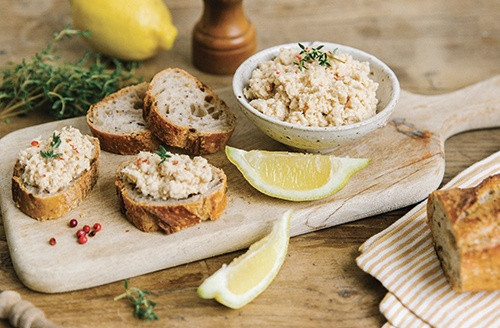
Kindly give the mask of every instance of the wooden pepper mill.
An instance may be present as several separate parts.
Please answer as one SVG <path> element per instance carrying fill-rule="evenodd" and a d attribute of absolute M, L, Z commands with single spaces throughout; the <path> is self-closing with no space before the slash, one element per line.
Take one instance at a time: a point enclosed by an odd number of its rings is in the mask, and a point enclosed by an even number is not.
<path fill-rule="evenodd" d="M 256 51 L 257 44 L 255 28 L 252 23 L 248 20 L 243 11 L 242 0 L 204 0 L 204 9 L 203 14 L 199 22 L 195 25 L 192 36 L 192 54 L 193 64 L 198 68 L 203 71 L 214 74 L 222 74 L 229 75 L 234 73 L 237 68 L 242 62 Z"/>

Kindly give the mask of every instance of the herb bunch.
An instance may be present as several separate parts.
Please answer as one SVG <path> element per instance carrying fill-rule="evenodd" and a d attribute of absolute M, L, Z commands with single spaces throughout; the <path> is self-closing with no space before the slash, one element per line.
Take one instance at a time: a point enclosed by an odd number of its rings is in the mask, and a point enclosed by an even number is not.
<path fill-rule="evenodd" d="M 137 83 L 139 80 L 134 78 L 135 70 L 138 66 L 138 62 L 122 62 L 114 58 L 106 59 L 95 53 L 88 51 L 77 61 L 60 63 L 60 58 L 56 54 L 58 50 L 55 44 L 65 39 L 78 35 L 89 37 L 91 32 L 74 30 L 68 25 L 62 31 L 55 33 L 52 41 L 44 48 L 28 60 L 24 59 L 18 64 L 10 63 L 0 71 L 0 119 L 3 120 L 10 117 L 36 110 L 48 110 L 53 117 L 59 119 L 77 116 L 85 114 L 91 105 L 111 93 L 126 85 Z"/>
<path fill-rule="evenodd" d="M 129 287 L 127 279 L 124 282 L 125 289 L 125 293 L 122 294 L 114 298 L 115 301 L 123 298 L 127 297 L 135 307 L 134 313 L 134 317 L 147 321 L 152 320 L 159 320 L 158 316 L 154 312 L 155 302 L 147 299 L 146 295 L 150 295 L 153 294 L 149 291 L 140 289 L 133 287 Z"/>
<path fill-rule="evenodd" d="M 160 163 L 158 164 L 162 164 L 166 159 L 171 157 L 167 152 L 165 148 L 164 148 L 161 144 L 157 150 L 153 152 L 158 155 L 161 159 Z"/>
<path fill-rule="evenodd" d="M 298 65 L 299 70 L 307 69 L 306 63 L 311 63 L 316 60 L 317 60 L 320 65 L 327 67 L 331 66 L 330 59 L 345 63 L 344 61 L 336 57 L 335 56 L 337 52 L 337 48 L 332 51 L 325 52 L 321 50 L 325 45 L 320 45 L 317 47 L 311 49 L 299 43 L 298 44 L 301 50 L 298 56 L 297 55 L 298 62 L 294 62 L 295 65 Z"/>
<path fill-rule="evenodd" d="M 59 147 L 61 143 L 61 139 L 60 136 L 56 135 L 54 131 L 52 138 L 52 140 L 50 143 L 51 149 L 47 151 L 43 151 L 43 150 L 40 151 L 40 155 L 44 158 L 58 158 L 62 156 L 62 154 L 60 153 L 55 153 L 55 149 Z"/>

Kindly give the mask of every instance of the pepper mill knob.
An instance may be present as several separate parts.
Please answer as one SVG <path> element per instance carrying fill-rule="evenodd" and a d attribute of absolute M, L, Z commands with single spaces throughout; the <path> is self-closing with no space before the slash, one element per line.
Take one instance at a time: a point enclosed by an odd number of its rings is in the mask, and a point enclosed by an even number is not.
<path fill-rule="evenodd" d="M 255 28 L 252 23 L 248 20 L 243 11 L 242 0 L 204 0 L 204 10 L 201 18 L 195 26 L 192 35 L 192 56 L 193 64 L 201 70 L 209 73 L 230 75 L 234 73 L 237 68 L 242 62 L 256 51 L 257 44 Z"/>

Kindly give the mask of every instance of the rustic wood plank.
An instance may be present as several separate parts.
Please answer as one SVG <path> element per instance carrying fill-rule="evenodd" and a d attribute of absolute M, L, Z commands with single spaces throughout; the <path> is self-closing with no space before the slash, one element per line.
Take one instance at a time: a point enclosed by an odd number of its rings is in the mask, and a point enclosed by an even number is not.
<path fill-rule="evenodd" d="M 68 291 L 97 286 L 247 247 L 269 230 L 271 223 L 289 209 L 294 209 L 290 230 L 292 236 L 330 227 L 412 204 L 423 199 L 439 186 L 444 172 L 444 160 L 443 143 L 450 134 L 474 128 L 488 127 L 500 121 L 500 106 L 496 99 L 500 89 L 500 76 L 451 93 L 435 96 L 419 96 L 403 92 L 389 124 L 359 140 L 336 149 L 333 153 L 339 156 L 366 157 L 371 159 L 370 165 L 352 177 L 345 189 L 325 199 L 309 202 L 291 202 L 271 198 L 258 192 L 245 181 L 241 174 L 227 159 L 223 151 L 206 157 L 211 163 L 224 170 L 228 178 L 228 204 L 221 218 L 215 222 L 207 222 L 168 236 L 160 232 L 146 235 L 136 229 L 124 219 L 119 207 L 114 185 L 116 166 L 131 157 L 102 152 L 99 178 L 93 190 L 80 206 L 56 220 L 38 222 L 20 212 L 12 201 L 10 188 L 0 189 L 0 204 L 9 244 L 13 249 L 11 254 L 18 276 L 25 285 L 33 290 L 51 293 Z M 0 147 L 5 148 L 4 160 L 0 165 L 0 185 L 9 186 L 10 176 L 18 152 L 39 135 L 49 136 L 54 130 L 71 125 L 86 133 L 90 133 L 83 117 L 36 126 L 15 132 L 0 140 Z M 230 88 L 218 93 L 236 112 L 239 122 L 238 127 L 230 140 L 232 146 L 244 149 L 287 150 L 284 146 L 272 140 L 252 125 L 238 109 Z M 71 218 L 78 218 L 80 225 L 100 222 L 104 229 L 84 247 L 77 243 L 72 230 L 66 226 Z M 47 242 L 53 236 L 59 241 L 57 247 L 50 246 Z M 128 260 L 134 261 L 135 265 L 128 264 Z M 71 257 L 76 253 L 80 258 Z"/>
<path fill-rule="evenodd" d="M 500 73 L 500 16 L 497 2 L 468 0 L 451 2 L 443 0 L 403 1 L 398 0 L 353 2 L 348 0 L 331 1 L 321 0 L 308 1 L 296 0 L 251 0 L 243 2 L 248 15 L 257 28 L 259 49 L 282 43 L 313 39 L 347 44 L 372 53 L 386 62 L 398 75 L 403 89 L 421 94 L 438 94 L 448 92 L 484 80 Z M 199 300 L 194 293 L 203 278 L 241 252 L 233 253 L 134 278 L 131 284 L 157 292 L 158 311 L 161 321 L 147 325 L 153 327 L 171 326 L 186 327 L 196 324 L 206 326 L 252 326 L 259 325 L 314 327 L 332 327 L 332 322 L 339 327 L 380 327 L 385 320 L 378 312 L 378 304 L 385 292 L 378 282 L 357 268 L 354 263 L 358 246 L 367 238 L 385 228 L 405 213 L 407 208 L 297 237 L 291 239 L 289 255 L 281 272 L 267 291 L 253 303 L 238 311 L 229 310 L 211 301 Z M 29 291 L 19 282 L 12 268 L 3 229 L 0 229 L 0 289 L 14 289 L 43 309 L 54 322 L 71 327 L 89 327 L 98 324 L 108 327 L 133 327 L 138 324 L 126 302 L 112 302 L 112 297 L 121 293 L 123 288 L 119 282 L 78 292 L 50 295 Z M 23 1 L 0 0 L 0 64 L 30 56 L 48 41 L 52 33 L 71 21 L 68 2 L 64 0 Z M 202 0 L 166 0 L 180 33 L 173 51 L 164 53 L 143 65 L 140 72 L 147 78 L 165 66 L 177 66 L 188 70 L 215 89 L 230 85 L 231 77 L 212 76 L 195 70 L 190 63 L 190 36 L 192 27 L 201 14 Z M 451 138 L 445 143 L 446 163 L 443 183 L 470 165 L 499 150 L 500 128 L 462 133 Z M 12 119 L 10 125 L 0 121 L 0 136 L 24 127 L 46 122 L 51 119 L 38 115 Z M 81 41 L 75 39 L 64 53 L 77 58 L 86 47 Z"/>

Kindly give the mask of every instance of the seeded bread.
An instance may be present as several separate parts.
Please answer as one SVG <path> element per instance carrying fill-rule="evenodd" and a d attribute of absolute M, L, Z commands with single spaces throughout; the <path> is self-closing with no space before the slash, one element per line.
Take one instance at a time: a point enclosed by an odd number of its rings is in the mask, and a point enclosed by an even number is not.
<path fill-rule="evenodd" d="M 462 189 L 438 190 L 429 195 L 427 206 L 428 223 L 432 233 L 435 249 L 444 272 L 453 289 L 460 291 L 488 291 L 500 289 L 500 174 L 490 177 L 474 188 Z"/>
<path fill-rule="evenodd" d="M 197 224 L 206 220 L 215 220 L 220 217 L 227 204 L 226 192 L 227 186 L 227 180 L 226 176 L 222 170 L 211 165 L 213 172 L 213 178 L 210 183 L 208 191 L 202 194 L 192 195 L 183 199 L 170 199 L 166 200 L 156 199 L 144 195 L 136 190 L 133 184 L 129 183 L 121 175 L 121 170 L 130 163 L 136 160 L 135 158 L 121 164 L 117 169 L 115 183 L 117 192 L 120 202 L 121 210 L 129 221 L 142 231 L 147 232 L 163 231 L 168 234 L 176 232 L 180 230 Z"/>
<path fill-rule="evenodd" d="M 158 148 L 160 142 L 147 127 L 143 117 L 143 103 L 145 94 L 149 84 L 145 82 L 137 85 L 126 87 L 106 97 L 101 101 L 91 106 L 86 116 L 88 125 L 93 135 L 97 137 L 100 141 L 102 149 L 109 152 L 120 154 L 135 154 L 141 151 L 152 151 Z"/>
<path fill-rule="evenodd" d="M 202 154 L 215 153 L 223 148 L 232 134 L 236 125 L 236 118 L 228 106 L 208 87 L 185 71 L 175 68 L 168 68 L 155 75 L 151 81 L 144 100 L 144 117 L 152 132 L 162 141 L 168 145 L 185 149 L 194 154 Z"/>
<path fill-rule="evenodd" d="M 70 185 L 58 192 L 54 193 L 42 192 L 34 187 L 25 185 L 22 180 L 21 175 L 24 169 L 20 164 L 19 160 L 15 163 L 12 181 L 12 191 L 13 199 L 17 207 L 28 216 L 41 221 L 58 218 L 72 209 L 77 207 L 83 199 L 85 199 L 97 181 L 98 173 L 100 150 L 99 140 L 96 138 L 90 138 L 94 146 L 94 150 L 90 164 L 90 168 L 84 171 L 78 176 L 74 178 Z"/>

